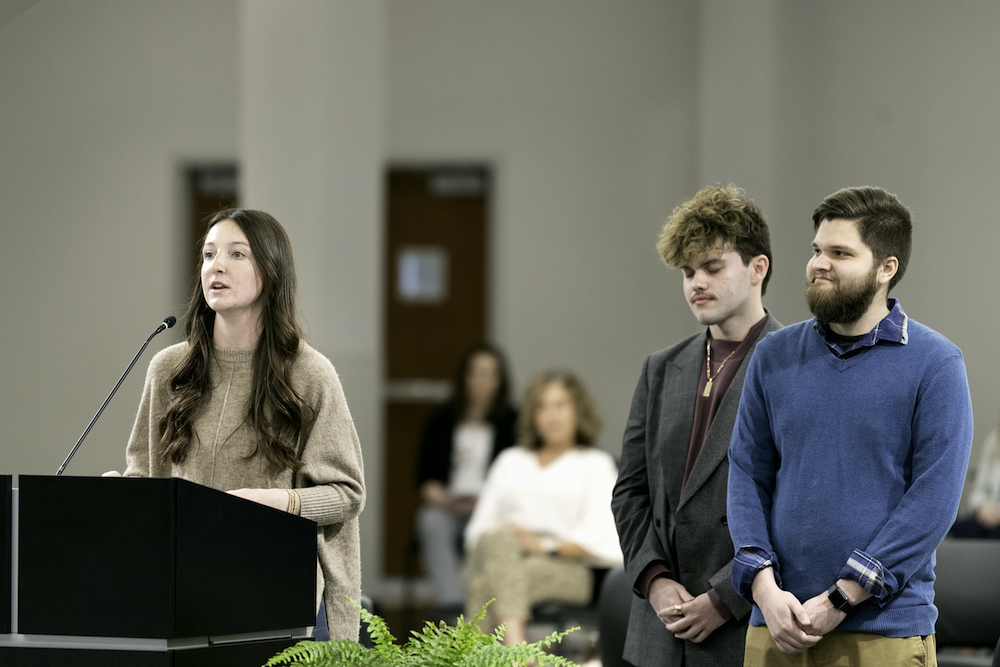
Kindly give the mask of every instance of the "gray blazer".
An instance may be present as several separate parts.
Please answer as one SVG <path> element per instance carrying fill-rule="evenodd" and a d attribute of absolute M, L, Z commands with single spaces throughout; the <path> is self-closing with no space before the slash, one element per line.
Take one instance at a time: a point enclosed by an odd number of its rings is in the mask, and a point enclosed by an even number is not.
<path fill-rule="evenodd" d="M 756 345 L 766 334 L 782 326 L 769 314 L 764 329 L 740 366 L 716 414 L 682 494 L 681 488 L 693 425 L 696 394 L 704 360 L 704 332 L 648 357 L 635 391 L 623 441 L 619 478 L 611 500 L 625 560 L 626 577 L 634 586 L 643 570 L 653 561 L 664 561 L 674 577 L 695 597 L 713 587 L 734 616 L 700 644 L 675 639 L 658 618 L 649 603 L 636 592 L 632 600 L 624 657 L 637 667 L 658 667 L 683 664 L 687 667 L 742 665 L 750 605 L 733 590 L 730 570 L 734 553 L 726 516 L 728 465 L 727 454 L 747 367 Z"/>

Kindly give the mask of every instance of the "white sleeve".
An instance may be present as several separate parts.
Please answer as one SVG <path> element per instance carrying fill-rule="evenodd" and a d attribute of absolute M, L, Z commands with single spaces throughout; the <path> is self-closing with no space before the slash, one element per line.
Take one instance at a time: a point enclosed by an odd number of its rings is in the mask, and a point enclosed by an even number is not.
<path fill-rule="evenodd" d="M 467 551 L 471 551 L 476 545 L 482 535 L 502 528 L 504 521 L 502 510 L 502 500 L 506 492 L 506 480 L 510 479 L 511 458 L 509 450 L 500 454 L 490 467 L 478 498 L 473 512 L 464 534 L 465 546 Z"/>
<path fill-rule="evenodd" d="M 588 453 L 586 474 L 582 476 L 581 483 L 588 485 L 584 497 L 584 506 L 579 514 L 580 520 L 570 527 L 566 535 L 561 537 L 580 546 L 590 554 L 590 560 L 593 565 L 605 567 L 623 564 L 623 557 L 611 506 L 612 493 L 617 479 L 617 470 L 612 457 L 601 450 L 595 450 Z"/>

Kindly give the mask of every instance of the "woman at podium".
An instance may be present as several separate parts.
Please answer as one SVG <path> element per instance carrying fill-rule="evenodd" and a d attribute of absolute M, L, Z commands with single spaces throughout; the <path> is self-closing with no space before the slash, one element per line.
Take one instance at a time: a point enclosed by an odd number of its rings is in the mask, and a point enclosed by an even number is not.
<path fill-rule="evenodd" d="M 330 637 L 358 639 L 359 617 L 345 595 L 360 599 L 360 554 L 358 516 L 365 503 L 362 451 L 338 376 L 330 361 L 303 340 L 295 308 L 296 279 L 290 242 L 282 226 L 266 212 L 230 208 L 212 216 L 202 247 L 200 278 L 190 299 L 185 318 L 186 341 L 162 350 L 150 363 L 136 420 L 128 443 L 126 476 L 182 478 L 313 520 L 318 524 L 318 576 L 317 607 L 322 598 Z"/>

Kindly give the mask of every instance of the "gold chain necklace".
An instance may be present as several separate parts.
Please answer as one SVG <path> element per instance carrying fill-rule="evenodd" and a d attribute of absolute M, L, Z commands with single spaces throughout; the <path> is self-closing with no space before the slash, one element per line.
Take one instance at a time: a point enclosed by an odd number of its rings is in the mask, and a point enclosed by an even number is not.
<path fill-rule="evenodd" d="M 706 375 L 707 379 L 702 396 L 706 398 L 710 396 L 714 379 L 711 373 L 711 339 L 707 337 L 706 344 Z M 735 353 L 739 346 L 736 347 L 722 362 L 716 372 L 715 377 L 718 377 L 726 363 Z"/>

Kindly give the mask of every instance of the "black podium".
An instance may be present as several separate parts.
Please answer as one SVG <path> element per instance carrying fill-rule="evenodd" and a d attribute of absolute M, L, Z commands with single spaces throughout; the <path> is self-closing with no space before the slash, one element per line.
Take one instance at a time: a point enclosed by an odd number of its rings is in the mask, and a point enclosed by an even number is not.
<path fill-rule="evenodd" d="M 0 664 L 65 667 L 99 665 L 178 667 L 254 667 L 303 637 L 315 620 L 316 562 L 316 523 L 180 479 L 100 478 L 21 476 L 18 489 L 10 492 L 10 477 L 6 478 L 5 548 L 7 581 L 5 593 L 7 615 L 0 618 Z"/>
<path fill-rule="evenodd" d="M 0 569 L 0 612 L 0 635 L 11 633 L 11 614 L 12 610 L 11 593 L 11 538 L 12 516 L 12 475 L 0 476 Z"/>

